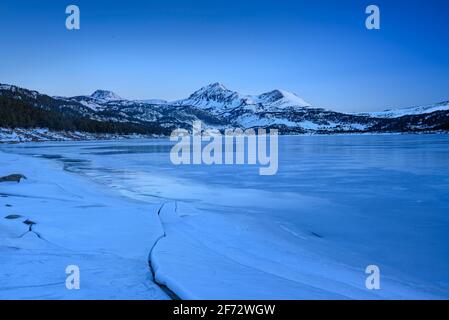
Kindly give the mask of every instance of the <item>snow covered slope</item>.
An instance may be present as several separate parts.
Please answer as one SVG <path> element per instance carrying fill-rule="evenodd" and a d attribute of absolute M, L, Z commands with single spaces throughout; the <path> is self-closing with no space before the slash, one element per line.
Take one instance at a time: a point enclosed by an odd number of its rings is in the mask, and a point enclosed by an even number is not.
<path fill-rule="evenodd" d="M 113 92 L 112 91 L 104 90 L 97 90 L 91 95 L 92 98 L 105 102 L 114 101 L 125 100 Z"/>
<path fill-rule="evenodd" d="M 229 90 L 223 85 L 219 83 L 214 83 L 200 89 L 192 94 L 189 98 L 182 100 L 174 102 L 174 105 L 178 105 L 183 106 L 187 105 L 196 107 L 202 109 L 210 110 L 211 112 L 216 113 L 226 112 L 227 110 L 241 106 L 244 102 L 243 97 L 238 93 L 234 91 Z"/>
<path fill-rule="evenodd" d="M 224 113 L 229 112 L 233 109 L 238 108 L 243 108 L 248 110 L 271 111 L 277 111 L 289 107 L 307 107 L 311 105 L 293 93 L 283 90 L 275 90 L 255 96 L 247 95 L 243 95 L 235 91 L 228 90 L 222 83 L 214 83 L 200 89 L 194 93 L 187 99 L 176 101 L 174 105 L 188 105 L 207 110 L 213 113 Z"/>
<path fill-rule="evenodd" d="M 311 104 L 305 101 L 301 98 L 295 94 L 291 92 L 283 90 L 273 90 L 273 91 L 266 93 L 260 95 L 256 97 L 255 102 L 260 103 L 265 106 L 266 106 L 266 110 L 276 110 L 291 107 L 311 107 Z"/>
<path fill-rule="evenodd" d="M 440 103 L 422 106 L 408 107 L 404 108 L 390 109 L 383 111 L 378 112 L 362 113 L 362 115 L 366 115 L 374 117 L 389 118 L 397 118 L 409 115 L 415 115 L 426 114 L 435 112 L 440 111 L 449 111 L 449 101 L 445 101 Z"/>

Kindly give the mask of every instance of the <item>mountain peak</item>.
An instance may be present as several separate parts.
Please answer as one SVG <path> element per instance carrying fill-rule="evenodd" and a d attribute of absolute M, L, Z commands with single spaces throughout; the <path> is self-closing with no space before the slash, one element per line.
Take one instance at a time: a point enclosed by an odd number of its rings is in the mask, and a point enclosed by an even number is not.
<path fill-rule="evenodd" d="M 233 106 L 235 107 L 241 104 L 240 95 L 236 92 L 227 89 L 222 83 L 216 82 L 203 87 L 192 94 L 186 99 L 175 102 L 178 104 L 190 105 L 204 109 L 216 108 L 221 110 Z"/>
<path fill-rule="evenodd" d="M 203 87 L 195 92 L 194 95 L 203 94 L 215 94 L 225 92 L 230 92 L 224 85 L 218 82 L 216 82 Z"/>
<path fill-rule="evenodd" d="M 221 90 L 228 90 L 222 83 L 216 82 L 211 84 L 210 84 L 204 88 L 212 89 Z"/>
<path fill-rule="evenodd" d="M 122 98 L 113 92 L 112 91 L 104 90 L 97 90 L 90 96 L 93 98 L 98 100 L 111 101 L 123 100 Z"/>
<path fill-rule="evenodd" d="M 289 91 L 277 89 L 257 96 L 246 95 L 246 96 L 234 91 L 227 89 L 223 84 L 216 82 L 203 87 L 196 91 L 186 99 L 177 101 L 177 104 L 183 104 L 206 109 L 215 109 L 216 112 L 221 112 L 239 107 L 257 108 L 261 110 L 278 110 L 286 108 L 305 107 L 310 107 L 311 105 L 295 94 Z"/>
<path fill-rule="evenodd" d="M 275 89 L 275 90 L 259 95 L 258 98 L 264 102 L 281 104 L 285 106 L 294 106 L 307 107 L 312 105 L 307 102 L 294 93 L 292 92 L 280 89 Z"/>
<path fill-rule="evenodd" d="M 203 87 L 195 92 L 190 96 L 190 98 L 210 100 L 221 101 L 225 99 L 229 99 L 231 96 L 235 96 L 238 94 L 226 88 L 223 84 L 216 82 Z"/>

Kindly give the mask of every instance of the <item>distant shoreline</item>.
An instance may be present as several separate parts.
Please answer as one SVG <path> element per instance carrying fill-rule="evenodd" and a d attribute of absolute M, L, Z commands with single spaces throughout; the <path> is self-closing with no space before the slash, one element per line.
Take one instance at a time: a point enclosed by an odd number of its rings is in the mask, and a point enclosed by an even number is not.
<path fill-rule="evenodd" d="M 149 135 L 135 134 L 131 135 L 109 134 L 94 134 L 86 132 L 73 132 L 53 131 L 41 128 L 37 129 L 30 129 L 18 128 L 16 129 L 0 128 L 0 144 L 38 143 L 51 142 L 102 141 L 118 141 L 125 140 L 148 139 L 168 139 L 170 136 L 162 135 Z M 315 133 L 281 134 L 281 136 L 289 137 L 322 136 L 364 136 L 371 135 L 375 136 L 384 135 L 408 135 L 449 134 L 447 131 L 420 131 L 418 132 L 344 132 L 340 133 L 336 132 L 330 133 Z M 10 138 L 8 139 L 4 132 L 7 130 L 14 139 Z"/>

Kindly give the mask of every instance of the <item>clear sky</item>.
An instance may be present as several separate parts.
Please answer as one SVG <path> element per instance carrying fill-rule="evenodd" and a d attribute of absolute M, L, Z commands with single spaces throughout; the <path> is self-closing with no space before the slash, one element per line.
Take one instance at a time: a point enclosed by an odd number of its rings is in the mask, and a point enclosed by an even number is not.
<path fill-rule="evenodd" d="M 42 0 L 0 0 L 0 82 L 19 85 L 53 95 L 71 95 L 89 94 L 96 89 L 109 89 L 126 98 L 140 99 L 159 98 L 172 100 L 186 97 L 200 87 L 212 82 L 221 82 L 229 88 L 245 94 L 255 94 L 278 88 L 292 91 L 315 105 L 342 111 L 365 111 L 437 102 L 449 99 L 449 1 L 445 0 L 374 0 L 370 1 L 352 0 L 305 1 L 265 0 L 166 0 L 128 1 Z M 81 30 L 69 32 L 65 27 L 65 7 L 70 4 L 79 5 L 81 12 Z M 366 30 L 365 25 L 365 7 L 370 4 L 377 4 L 381 11 L 381 30 Z"/>

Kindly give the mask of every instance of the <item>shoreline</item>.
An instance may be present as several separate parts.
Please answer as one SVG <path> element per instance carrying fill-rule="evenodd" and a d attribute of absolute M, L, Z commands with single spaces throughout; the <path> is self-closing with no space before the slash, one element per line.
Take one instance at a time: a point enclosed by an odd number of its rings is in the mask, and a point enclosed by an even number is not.
<path fill-rule="evenodd" d="M 147 259 L 148 253 L 162 231 L 156 217 L 151 213 L 158 209 L 151 205 L 113 195 L 83 178 L 65 171 L 53 162 L 28 156 L 7 153 L 0 151 L 2 161 L 1 176 L 21 171 L 29 179 L 18 183 L 0 183 L 0 263 L 3 269 L 0 275 L 0 299 L 171 299 L 152 281 Z M 68 290 L 65 285 L 66 277 L 65 269 L 70 265 L 77 265 L 80 269 L 80 290 Z M 23 234 L 28 227 L 24 223 L 25 219 L 36 222 L 32 230 L 41 236 L 37 237 L 33 233 Z"/>
<path fill-rule="evenodd" d="M 19 128 L 15 129 L 3 128 L 0 127 L 0 144 L 44 143 L 47 142 L 70 142 L 121 141 L 145 139 L 169 139 L 171 136 L 155 135 L 144 135 L 138 134 L 126 135 L 109 133 L 101 134 L 97 134 L 86 132 L 67 132 L 53 131 L 43 128 L 29 129 Z M 363 136 L 402 135 L 436 135 L 449 134 L 449 131 L 409 131 L 407 132 L 334 132 L 322 133 L 324 132 L 314 133 L 315 132 L 293 134 L 289 133 L 285 134 L 280 133 L 279 135 L 285 137 L 298 137 L 321 136 Z M 15 138 L 9 140 L 5 138 L 4 131 L 9 130 Z M 22 136 L 18 136 L 14 131 L 18 131 L 21 132 Z M 26 136 L 30 136 L 27 138 L 22 138 Z"/>

